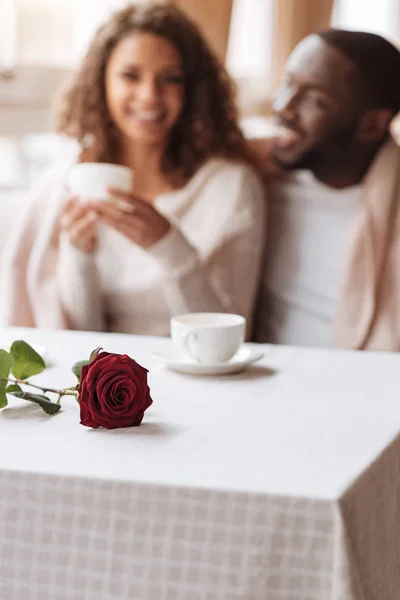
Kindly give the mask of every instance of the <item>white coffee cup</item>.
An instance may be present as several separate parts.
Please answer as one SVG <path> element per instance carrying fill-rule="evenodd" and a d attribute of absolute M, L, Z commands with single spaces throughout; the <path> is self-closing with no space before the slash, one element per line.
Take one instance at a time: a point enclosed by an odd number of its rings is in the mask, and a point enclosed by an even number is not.
<path fill-rule="evenodd" d="M 130 168 L 120 165 L 105 163 L 77 163 L 71 167 L 67 179 L 68 187 L 72 195 L 77 196 L 84 200 L 106 200 L 111 198 L 107 188 L 112 187 L 118 188 L 127 192 L 131 192 L 133 187 L 133 172 Z"/>
<path fill-rule="evenodd" d="M 184 358 L 188 358 L 202 364 L 214 364 L 227 362 L 233 357 L 244 340 L 246 322 L 245 318 L 239 315 L 222 313 L 207 313 L 191 313 L 173 317 L 170 323 L 172 341 Z"/>

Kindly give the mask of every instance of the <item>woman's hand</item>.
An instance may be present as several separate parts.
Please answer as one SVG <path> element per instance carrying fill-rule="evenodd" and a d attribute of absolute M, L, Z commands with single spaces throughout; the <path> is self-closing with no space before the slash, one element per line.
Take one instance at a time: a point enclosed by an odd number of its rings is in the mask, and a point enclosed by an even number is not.
<path fill-rule="evenodd" d="M 86 203 L 80 203 L 78 197 L 70 198 L 65 204 L 60 221 L 61 228 L 67 231 L 71 244 L 79 250 L 87 254 L 92 253 L 97 249 L 97 226 L 98 216 L 92 204 Z"/>
<path fill-rule="evenodd" d="M 112 227 L 127 237 L 131 241 L 144 249 L 146 249 L 160 241 L 167 233 L 171 226 L 168 220 L 163 216 L 149 203 L 131 194 L 115 188 L 109 188 L 108 192 L 117 200 L 115 201 L 102 201 L 95 204 L 97 213 Z"/>

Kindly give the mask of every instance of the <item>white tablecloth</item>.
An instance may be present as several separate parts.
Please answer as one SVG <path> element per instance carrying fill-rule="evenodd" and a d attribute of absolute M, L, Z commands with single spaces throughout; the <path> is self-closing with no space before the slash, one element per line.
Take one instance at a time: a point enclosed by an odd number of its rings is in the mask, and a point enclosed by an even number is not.
<path fill-rule="evenodd" d="M 13 398 L 0 414 L 0 600 L 399 600 L 400 588 L 400 356 L 265 346 L 265 359 L 245 373 L 234 376 L 198 378 L 170 372 L 152 360 L 152 352 L 169 343 L 164 339 L 115 335 L 27 330 L 2 330 L 0 340 L 21 339 L 46 345 L 53 366 L 37 378 L 50 385 L 67 386 L 75 383 L 69 366 L 98 346 L 112 352 L 127 353 L 149 369 L 153 403 L 139 428 L 110 431 L 80 426 L 78 406 L 73 398 L 63 398 L 63 411 L 49 418 L 36 406 Z"/>

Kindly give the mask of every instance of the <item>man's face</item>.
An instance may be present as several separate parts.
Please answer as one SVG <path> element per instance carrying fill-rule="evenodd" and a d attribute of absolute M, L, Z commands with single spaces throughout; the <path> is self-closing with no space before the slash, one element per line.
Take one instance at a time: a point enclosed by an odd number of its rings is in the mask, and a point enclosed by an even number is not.
<path fill-rule="evenodd" d="M 278 127 L 278 134 L 273 147 L 273 153 L 276 160 L 282 168 L 308 168 L 312 170 L 324 161 L 342 157 L 344 152 L 350 150 L 355 139 L 358 122 L 362 112 L 359 107 L 354 82 L 356 73 L 354 64 L 344 55 L 315 35 L 308 37 L 299 44 L 290 57 L 286 66 L 285 81 L 274 98 L 273 107 Z"/>

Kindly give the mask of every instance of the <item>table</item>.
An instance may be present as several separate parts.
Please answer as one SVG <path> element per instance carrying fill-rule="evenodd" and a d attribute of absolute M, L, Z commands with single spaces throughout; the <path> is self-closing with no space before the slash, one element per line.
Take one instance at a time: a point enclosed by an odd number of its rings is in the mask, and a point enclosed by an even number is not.
<path fill-rule="evenodd" d="M 69 366 L 99 345 L 109 352 L 127 353 L 150 369 L 150 384 L 154 401 L 139 428 L 109 431 L 103 429 L 91 430 L 80 425 L 77 405 L 72 397 L 63 399 L 63 411 L 49 418 L 37 407 L 14 398 L 0 414 L 0 599 L 10 600 L 398 600 L 400 591 L 400 355 L 264 346 L 265 358 L 246 373 L 224 377 L 198 378 L 170 372 L 152 360 L 152 352 L 170 342 L 165 339 L 94 333 L 0 329 L 0 340 L 21 339 L 46 345 L 52 366 L 37 378 L 51 385 L 67 386 L 75 383 Z"/>

